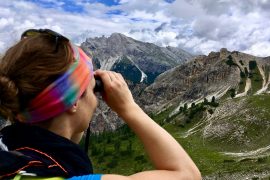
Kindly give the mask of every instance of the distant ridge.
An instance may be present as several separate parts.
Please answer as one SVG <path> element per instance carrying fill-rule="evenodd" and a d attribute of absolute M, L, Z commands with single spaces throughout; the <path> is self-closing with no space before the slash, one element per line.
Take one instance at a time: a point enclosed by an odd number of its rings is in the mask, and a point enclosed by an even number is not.
<path fill-rule="evenodd" d="M 212 52 L 207 56 L 199 56 L 188 62 L 165 72 L 158 76 L 155 82 L 146 88 L 140 98 L 149 110 L 160 110 L 164 107 L 175 106 L 178 102 L 191 104 L 191 103 L 201 101 L 205 98 L 210 98 L 215 95 L 217 99 L 224 97 L 231 88 L 235 90 L 235 96 L 238 97 L 255 94 L 260 94 L 269 91 L 270 76 L 269 78 L 270 62 L 269 57 L 263 58 L 254 56 L 236 51 L 231 52 L 224 48 L 217 52 Z M 254 69 L 250 69 L 250 64 L 255 63 Z M 253 72 L 253 80 L 251 77 Z"/>
<path fill-rule="evenodd" d="M 194 57 L 194 56 L 187 52 L 179 48 L 171 47 L 160 47 L 154 44 L 142 42 L 131 38 L 119 33 L 114 33 L 109 37 L 105 37 L 105 36 L 93 38 L 87 38 L 86 41 L 81 44 L 81 46 L 84 50 L 90 54 L 92 54 L 95 66 L 98 68 L 117 71 L 122 73 L 126 78 L 136 83 L 144 81 L 148 84 L 152 83 L 158 75 L 173 67 L 186 62 Z"/>

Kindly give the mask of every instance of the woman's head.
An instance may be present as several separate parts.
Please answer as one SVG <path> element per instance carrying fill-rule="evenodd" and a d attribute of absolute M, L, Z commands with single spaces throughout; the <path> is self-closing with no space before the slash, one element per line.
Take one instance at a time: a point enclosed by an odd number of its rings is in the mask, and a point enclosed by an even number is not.
<path fill-rule="evenodd" d="M 40 109 L 41 108 L 36 106 L 36 102 L 40 101 L 39 95 L 43 93 L 43 98 L 48 99 L 45 95 L 44 90 L 55 95 L 55 91 L 51 92 L 53 88 L 48 88 L 60 80 L 62 84 L 58 84 L 56 91 L 59 92 L 64 92 L 65 89 L 61 88 L 63 84 L 67 84 L 70 79 L 77 82 L 77 78 L 81 79 L 78 74 L 74 75 L 72 68 L 77 68 L 76 63 L 76 58 L 74 58 L 74 50 L 68 40 L 59 38 L 47 33 L 41 33 L 37 35 L 28 36 L 20 41 L 8 50 L 3 58 L 2 57 L 0 68 L 0 99 L 1 103 L 0 110 L 0 115 L 12 121 L 13 121 L 18 117 L 22 117 L 22 121 L 28 115 L 35 116 L 36 109 Z M 89 76 L 85 76 L 84 81 L 89 81 L 92 75 L 92 70 L 82 69 L 87 72 Z M 83 56 L 87 57 L 79 48 L 79 60 Z M 68 97 L 72 96 L 77 91 L 72 91 L 68 95 Z M 37 119 L 37 121 L 47 120 L 43 118 L 53 118 L 52 117 L 41 117 L 44 119 Z M 78 84 L 81 85 L 87 86 L 89 82 Z M 87 88 L 85 86 L 83 89 L 79 89 L 78 91 L 83 91 Z M 62 101 L 57 95 L 57 101 Z M 63 79 L 65 74 L 67 80 Z M 85 63 L 84 64 L 79 67 L 84 67 Z M 69 75 L 66 73 L 72 71 Z M 42 105 L 46 106 L 47 102 Z M 33 106 L 33 101 L 35 102 Z M 35 112 L 33 113 L 33 108 Z"/>

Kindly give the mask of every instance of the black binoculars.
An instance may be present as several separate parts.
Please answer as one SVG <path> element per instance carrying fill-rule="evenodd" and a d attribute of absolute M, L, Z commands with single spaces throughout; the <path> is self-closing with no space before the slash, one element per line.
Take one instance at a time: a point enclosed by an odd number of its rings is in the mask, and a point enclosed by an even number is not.
<path fill-rule="evenodd" d="M 103 88 L 103 83 L 100 77 L 94 76 L 95 80 L 95 83 L 94 92 L 102 92 L 104 87 Z"/>

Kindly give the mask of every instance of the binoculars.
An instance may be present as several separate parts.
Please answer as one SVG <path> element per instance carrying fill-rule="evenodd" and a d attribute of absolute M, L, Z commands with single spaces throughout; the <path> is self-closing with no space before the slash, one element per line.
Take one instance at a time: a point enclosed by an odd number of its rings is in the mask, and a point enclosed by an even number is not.
<path fill-rule="evenodd" d="M 104 87 L 103 88 L 103 83 L 100 77 L 98 77 L 94 76 L 95 80 L 95 83 L 94 92 L 102 92 Z"/>

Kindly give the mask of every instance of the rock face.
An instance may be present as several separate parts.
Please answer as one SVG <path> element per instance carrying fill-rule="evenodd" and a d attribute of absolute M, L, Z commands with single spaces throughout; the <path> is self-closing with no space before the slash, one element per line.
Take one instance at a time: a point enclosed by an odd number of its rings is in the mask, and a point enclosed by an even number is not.
<path fill-rule="evenodd" d="M 152 113 L 159 112 L 169 107 L 173 107 L 178 108 L 185 103 L 189 105 L 203 100 L 206 97 L 209 101 L 214 95 L 216 99 L 224 97 L 229 90 L 234 90 L 237 97 L 254 94 L 259 94 L 263 92 L 268 92 L 270 83 L 269 79 L 270 65 L 269 57 L 263 58 L 257 57 L 236 51 L 230 52 L 224 48 L 217 52 L 212 52 L 207 56 L 199 56 L 188 62 L 171 69 L 163 73 L 156 78 L 155 82 L 148 86 L 138 98 L 141 105 L 144 105 L 146 111 Z M 253 65 L 253 69 L 249 69 L 252 67 Z"/>
<path fill-rule="evenodd" d="M 207 56 L 200 56 L 195 58 L 191 61 L 185 64 L 176 67 L 170 70 L 165 72 L 157 77 L 156 81 L 145 89 L 144 93 L 139 97 L 140 101 L 144 104 L 146 110 L 152 112 L 156 112 L 161 110 L 169 106 L 177 106 L 177 104 L 189 103 L 198 101 L 208 97 L 216 96 L 220 95 L 221 97 L 229 88 L 237 86 L 240 80 L 239 76 L 240 70 L 236 67 L 229 67 L 226 63 L 224 52 L 212 52 Z"/>
<path fill-rule="evenodd" d="M 137 83 L 143 81 L 150 85 L 158 75 L 175 66 L 183 63 L 194 57 L 191 54 L 180 49 L 179 48 L 167 47 L 166 48 L 157 46 L 151 43 L 146 43 L 135 40 L 122 34 L 117 33 L 113 33 L 110 37 L 88 38 L 81 46 L 89 55 L 93 56 L 93 60 L 96 67 L 101 69 L 112 70 L 122 73 L 125 77 L 125 78 Z"/>

